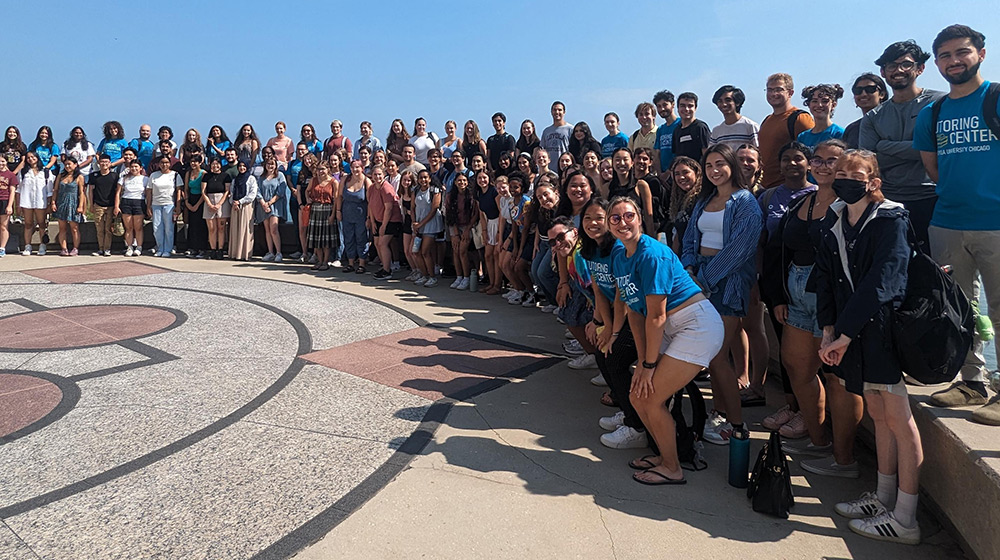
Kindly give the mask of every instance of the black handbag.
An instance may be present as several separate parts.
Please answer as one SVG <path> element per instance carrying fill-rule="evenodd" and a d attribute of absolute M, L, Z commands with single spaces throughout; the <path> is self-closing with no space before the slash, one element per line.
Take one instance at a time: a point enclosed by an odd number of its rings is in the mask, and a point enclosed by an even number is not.
<path fill-rule="evenodd" d="M 789 510 L 794 504 L 790 474 L 786 457 L 781 448 L 781 440 L 777 431 L 772 431 L 770 437 L 769 442 L 761 449 L 754 466 L 747 491 L 748 498 L 752 500 L 752 507 L 754 511 L 787 519 Z"/>

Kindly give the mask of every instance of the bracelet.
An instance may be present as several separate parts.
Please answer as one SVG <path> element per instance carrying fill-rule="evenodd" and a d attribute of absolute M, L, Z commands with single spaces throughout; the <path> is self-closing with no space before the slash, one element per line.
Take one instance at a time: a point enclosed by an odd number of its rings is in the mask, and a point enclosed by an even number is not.
<path fill-rule="evenodd" d="M 613 332 L 611 336 L 614 338 L 619 336 L 620 332 Z"/>
<path fill-rule="evenodd" d="M 595 319 L 592 320 L 592 323 L 596 326 L 601 327 L 605 325 L 604 323 L 595 318 Z"/>
<path fill-rule="evenodd" d="M 642 367 L 646 369 L 655 369 L 656 365 L 657 365 L 658 359 L 652 363 L 644 361 L 642 363 Z"/>

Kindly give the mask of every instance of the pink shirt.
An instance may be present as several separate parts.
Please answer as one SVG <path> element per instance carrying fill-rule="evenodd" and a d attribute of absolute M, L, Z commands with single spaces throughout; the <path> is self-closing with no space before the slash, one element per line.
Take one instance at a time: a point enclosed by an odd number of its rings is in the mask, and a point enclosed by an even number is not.
<path fill-rule="evenodd" d="M 373 187 L 369 202 L 371 213 L 377 222 L 382 222 L 384 218 L 386 206 L 391 206 L 389 222 L 402 222 L 402 216 L 399 204 L 399 197 L 393 185 L 389 181 L 384 181 L 382 185 Z"/>
<path fill-rule="evenodd" d="M 280 163 L 287 163 L 293 159 L 295 142 L 290 137 L 285 136 L 284 140 L 280 140 L 276 137 L 271 138 L 266 145 L 272 148 L 275 152 L 276 159 Z"/>

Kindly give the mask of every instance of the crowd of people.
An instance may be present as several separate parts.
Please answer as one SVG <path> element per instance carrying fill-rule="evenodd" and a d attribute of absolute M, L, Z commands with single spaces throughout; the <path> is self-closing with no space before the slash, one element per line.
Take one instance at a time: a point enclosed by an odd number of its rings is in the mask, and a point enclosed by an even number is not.
<path fill-rule="evenodd" d="M 58 220 L 60 255 L 77 255 L 84 214 L 97 223 L 98 255 L 111 256 L 112 230 L 120 217 L 128 258 L 143 255 L 143 225 L 151 219 L 157 256 L 252 259 L 255 231 L 266 238 L 265 263 L 298 260 L 317 269 L 366 274 L 432 288 L 445 271 L 455 271 L 450 288 L 506 297 L 507 303 L 558 315 L 572 337 L 564 346 L 572 368 L 600 370 L 591 382 L 609 387 L 602 401 L 621 410 L 599 421 L 604 446 L 657 450 L 630 462 L 636 482 L 653 485 L 685 483 L 675 442 L 675 424 L 663 402 L 707 369 L 714 399 L 702 439 L 720 445 L 749 437 L 742 408 L 765 405 L 764 380 L 781 373 L 785 404 L 762 423 L 785 437 L 783 451 L 800 458 L 802 468 L 817 475 L 857 478 L 854 438 L 865 407 L 874 422 L 878 468 L 876 490 L 835 506 L 854 531 L 873 538 L 915 544 L 921 539 L 915 517 L 922 450 L 900 366 L 890 349 L 889 319 L 904 294 L 911 243 L 922 243 L 973 299 L 984 288 L 991 318 L 1000 314 L 1000 190 L 994 175 L 1000 153 L 996 95 L 979 73 L 986 37 L 965 25 L 941 30 L 928 54 L 913 40 L 894 42 L 874 61 L 880 73 L 864 72 L 847 88 L 864 117 L 842 127 L 833 121 L 845 87 L 822 83 L 797 90 L 789 74 L 769 75 L 765 93 L 772 110 L 759 124 L 740 113 L 747 94 L 732 85 L 721 86 L 711 97 L 723 120 L 713 128 L 699 118 L 699 95 L 661 91 L 635 109 L 639 129 L 627 136 L 617 113 L 604 116 L 607 134 L 599 141 L 587 122 L 569 123 L 563 102 L 551 104 L 551 123 L 540 131 L 526 119 L 514 138 L 501 111 L 491 117 L 494 134 L 484 139 L 476 122 L 446 122 L 439 137 L 418 117 L 411 132 L 396 118 L 383 142 L 366 121 L 353 141 L 336 119 L 325 142 L 308 123 L 295 142 L 278 121 L 274 137 L 262 143 L 249 123 L 231 140 L 221 126 L 211 126 L 205 140 L 193 127 L 177 143 L 170 128 L 144 125 L 130 142 L 118 122 L 108 122 L 96 147 L 78 126 L 60 146 L 45 125 L 26 146 L 17 127 L 9 126 L 0 147 L 0 247 L 6 246 L 12 215 L 23 223 L 21 255 L 32 255 L 35 236 L 45 236 L 49 213 Z M 999 397 L 988 398 L 982 339 L 977 335 L 958 382 L 931 397 L 938 407 L 978 406 L 971 419 L 1000 426 Z M 931 55 L 950 92 L 923 89 L 916 84 Z M 770 371 L 765 316 L 780 340 L 781 372 Z M 186 225 L 185 251 L 174 248 L 176 224 Z M 293 224 L 294 240 L 282 240 L 280 224 Z M 808 110 L 793 105 L 797 93 Z"/>

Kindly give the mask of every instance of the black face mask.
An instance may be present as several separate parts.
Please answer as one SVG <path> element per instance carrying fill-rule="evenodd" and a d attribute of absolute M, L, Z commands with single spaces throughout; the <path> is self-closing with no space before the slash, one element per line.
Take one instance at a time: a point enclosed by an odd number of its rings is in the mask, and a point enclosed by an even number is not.
<path fill-rule="evenodd" d="M 867 182 L 848 178 L 838 178 L 834 180 L 832 187 L 835 193 L 840 199 L 849 204 L 853 204 L 863 199 L 867 193 Z"/>

